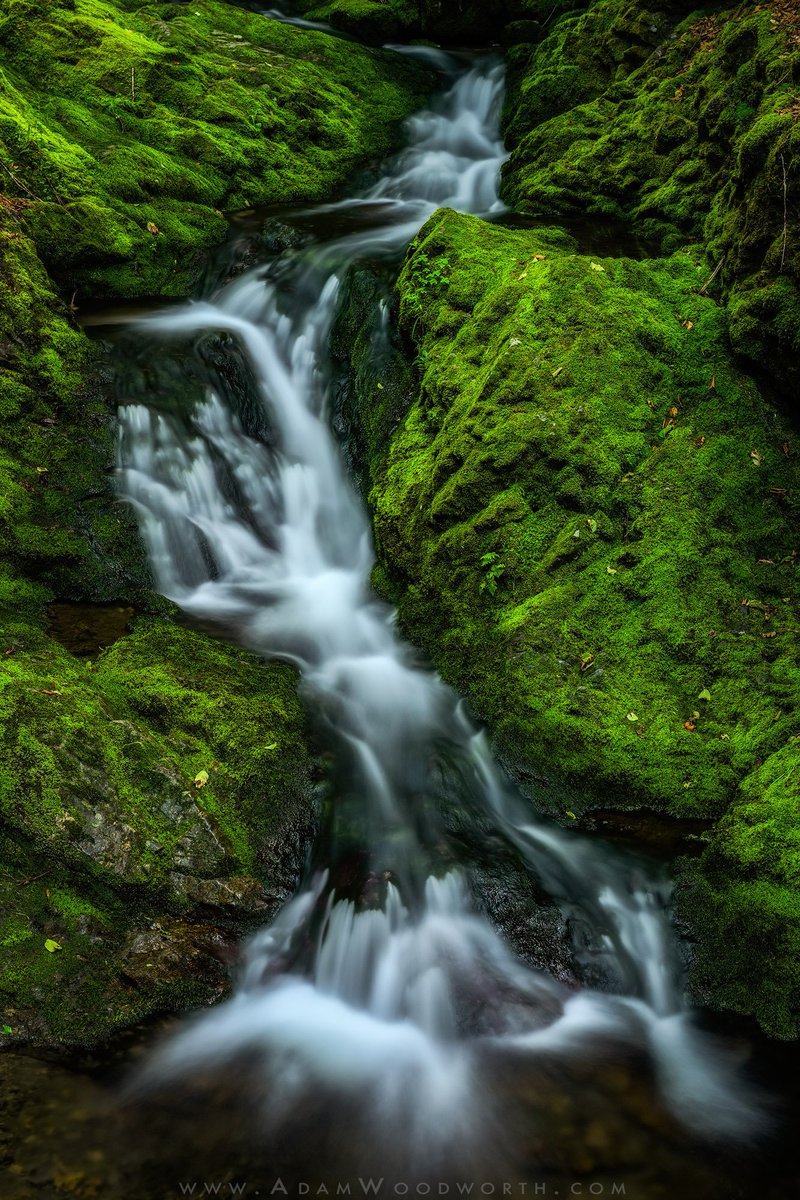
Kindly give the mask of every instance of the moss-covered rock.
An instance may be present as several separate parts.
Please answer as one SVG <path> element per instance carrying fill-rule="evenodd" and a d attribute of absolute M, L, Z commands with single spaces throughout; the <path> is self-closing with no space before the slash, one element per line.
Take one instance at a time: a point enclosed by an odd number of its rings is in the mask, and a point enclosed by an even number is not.
<path fill-rule="evenodd" d="M 627 218 L 645 235 L 660 238 L 665 251 L 684 244 L 688 236 L 708 255 L 707 290 L 730 304 L 730 337 L 737 352 L 767 372 L 782 391 L 792 396 L 798 385 L 800 246 L 797 235 L 800 177 L 797 167 L 799 146 L 800 13 L 782 0 L 755 5 L 706 6 L 685 17 L 686 4 L 647 11 L 625 0 L 611 0 L 554 21 L 537 42 L 520 44 L 511 52 L 512 82 L 508 120 L 511 155 L 504 182 L 505 196 L 518 211 L 546 215 L 589 212 Z"/>
<path fill-rule="evenodd" d="M 798 445 L 779 417 L 730 359 L 724 310 L 699 291 L 707 266 L 693 247 L 659 260 L 593 259 L 575 253 L 569 237 L 559 230 L 510 231 L 444 211 L 431 218 L 411 248 L 399 282 L 400 324 L 420 373 L 420 390 L 394 435 L 371 455 L 372 501 L 384 586 L 398 601 L 403 625 L 491 725 L 505 758 L 541 780 L 537 799 L 557 814 L 594 804 L 658 807 L 677 817 L 720 817 L 742 788 L 757 789 L 763 763 L 798 761 L 797 729 L 800 664 L 796 602 Z M 360 368 L 366 426 L 380 429 L 389 388 Z M 770 1029 L 786 1029 L 792 1017 L 770 1017 L 751 993 L 749 1002 Z M 780 888 L 790 887 L 788 868 L 779 867 Z M 715 944 L 721 971 L 726 953 Z"/>
<path fill-rule="evenodd" d="M 5 661 L 0 686 L 0 814 L 2 818 L 0 892 L 4 921 L 0 974 L 0 1005 L 13 1032 L 38 1038 L 87 1041 L 158 1008 L 206 1001 L 227 988 L 224 953 L 249 921 L 272 909 L 291 881 L 303 832 L 309 827 L 308 756 L 293 671 L 272 665 L 161 618 L 145 620 L 93 661 L 75 657 L 30 623 L 24 630 L 6 612 L 0 636 Z"/>
<path fill-rule="evenodd" d="M 308 19 L 325 22 L 337 29 L 376 44 L 399 38 L 432 38 L 455 45 L 484 44 L 494 43 L 505 26 L 515 19 L 530 16 L 547 17 L 544 6 L 533 0 L 321 0 L 300 0 L 293 6 Z M 548 6 L 552 13 L 566 5 Z"/>
<path fill-rule="evenodd" d="M 0 152 L 7 164 L 2 189 L 19 204 L 19 218 L 33 235 L 44 263 L 66 289 L 98 295 L 184 294 L 198 266 L 198 254 L 225 235 L 223 211 L 260 203 L 327 198 L 359 160 L 387 152 L 400 121 L 416 106 L 430 83 L 425 72 L 391 55 L 381 55 L 212 0 L 190 5 L 106 0 L 12 0 L 0 24 Z"/>
<path fill-rule="evenodd" d="M 402 117 L 418 104 L 430 78 L 412 65 L 220 3 L 144 4 L 131 0 L 11 0 L 0 19 L 0 282 L 0 656 L 0 905 L 4 919 L 0 973 L 1 1022 L 22 1038 L 87 1042 L 158 1009 L 206 1002 L 225 991 L 236 938 L 291 888 L 313 812 L 304 724 L 292 670 L 263 662 L 199 633 L 151 616 L 89 662 L 85 655 L 92 624 L 67 649 L 50 635 L 70 629 L 69 612 L 48 626 L 46 608 L 53 599 L 122 604 L 123 626 L 136 607 L 154 612 L 171 609 L 150 591 L 149 572 L 131 513 L 114 498 L 114 430 L 95 356 L 72 318 L 84 296 L 185 292 L 206 248 L 226 233 L 221 208 L 329 196 L 358 161 L 388 150 Z"/>

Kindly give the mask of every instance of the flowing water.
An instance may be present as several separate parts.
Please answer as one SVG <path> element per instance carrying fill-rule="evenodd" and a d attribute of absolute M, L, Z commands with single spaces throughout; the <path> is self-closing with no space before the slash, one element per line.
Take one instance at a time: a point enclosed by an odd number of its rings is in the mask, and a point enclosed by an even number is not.
<path fill-rule="evenodd" d="M 330 427 L 332 381 L 327 345 L 344 279 L 352 263 L 395 258 L 431 213 L 443 206 L 488 217 L 502 212 L 497 186 L 504 153 L 499 131 L 503 66 L 487 57 L 462 67 L 436 54 L 449 73 L 441 100 L 408 123 L 408 146 L 370 190 L 352 200 L 313 210 L 315 236 L 223 286 L 205 300 L 156 314 L 136 331 L 167 356 L 175 346 L 216 344 L 247 364 L 251 392 L 244 407 L 221 387 L 210 388 L 187 415 L 136 402 L 121 408 L 120 471 L 122 493 L 136 509 L 159 589 L 191 615 L 231 631 L 248 649 L 296 663 L 307 703 L 320 716 L 339 755 L 320 841 L 301 889 L 275 922 L 249 942 L 233 999 L 187 1023 L 149 1059 L 137 1087 L 155 1089 L 204 1071 L 244 1071 L 263 1080 L 257 1112 L 265 1146 L 286 1147 L 309 1105 L 322 1103 L 322 1122 L 347 1133 L 314 1154 L 316 1176 L 371 1167 L 403 1178 L 524 1178 L 537 1157 L 507 1114 L 509 1080 L 535 1080 L 547 1110 L 585 1065 L 636 1061 L 667 1122 L 682 1123 L 694 1137 L 740 1138 L 759 1129 L 757 1108 L 725 1056 L 683 1007 L 680 958 L 668 915 L 669 887 L 640 863 L 540 818 L 506 781 L 459 699 L 397 636 L 393 612 L 369 588 L 373 551 L 369 522 Z M 523 865 L 534 887 L 559 905 L 571 932 L 577 983 L 529 967 L 513 952 L 475 902 L 471 872 L 460 865 L 447 817 L 455 804 L 476 836 L 500 837 Z"/>

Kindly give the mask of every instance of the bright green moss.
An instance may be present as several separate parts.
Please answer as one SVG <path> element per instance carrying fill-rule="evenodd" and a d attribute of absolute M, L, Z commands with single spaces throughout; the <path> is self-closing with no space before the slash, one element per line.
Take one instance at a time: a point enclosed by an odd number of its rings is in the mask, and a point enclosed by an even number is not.
<path fill-rule="evenodd" d="M 66 7 L 35 0 L 12 0 L 0 29 L 4 68 L 0 76 L 0 148 L 14 167 L 3 187 L 24 206 L 19 217 L 34 236 L 45 264 L 65 286 L 84 293 L 126 295 L 185 292 L 198 265 L 198 254 L 225 234 L 222 209 L 328 197 L 360 159 L 387 152 L 400 121 L 418 105 L 430 79 L 410 63 L 285 25 L 236 7 L 200 0 L 189 9 L 179 4 L 118 4 L 111 0 L 80 0 Z"/>
<path fill-rule="evenodd" d="M 509 202 L 520 211 L 537 214 L 597 213 L 622 217 L 668 252 L 693 239 L 710 255 L 706 279 L 720 265 L 709 290 L 731 303 L 731 335 L 735 350 L 768 372 L 783 391 L 791 395 L 797 384 L 799 258 L 794 215 L 799 201 L 797 101 L 800 78 L 800 28 L 785 8 L 767 4 L 701 8 L 681 23 L 682 12 L 671 5 L 669 17 L 644 12 L 622 0 L 612 0 L 555 21 L 544 40 L 512 50 L 512 85 L 508 108 L 508 136 L 512 150 L 503 185 Z"/>
<path fill-rule="evenodd" d="M 800 830 L 797 807 L 800 800 L 800 745 L 795 737 L 749 776 L 742 787 L 742 795 L 719 824 L 710 846 L 701 859 L 684 865 L 684 881 L 679 894 L 679 912 L 699 930 L 699 948 L 691 978 L 697 994 L 740 1012 L 754 1013 L 768 1033 L 789 1039 L 800 1035 Z"/>
<path fill-rule="evenodd" d="M 504 758 L 540 779 L 536 800 L 557 814 L 588 804 L 660 807 L 676 817 L 721 817 L 737 794 L 760 795 L 760 764 L 795 754 L 800 670 L 796 600 L 797 439 L 730 360 L 724 311 L 697 289 L 706 267 L 694 250 L 644 262 L 578 256 L 560 231 L 512 232 L 444 211 L 430 220 L 412 247 L 398 285 L 401 329 L 420 373 L 420 388 L 395 433 L 371 452 L 372 504 L 382 569 L 406 630 L 491 725 Z M 742 863 L 752 858 L 758 883 L 789 891 L 795 882 L 796 805 L 786 803 L 772 842 L 763 827 L 751 843 L 721 825 L 712 846 L 731 855 L 726 887 L 737 896 Z M 355 377 L 371 385 L 360 401 L 367 427 L 380 428 L 384 393 L 362 367 Z"/>
<path fill-rule="evenodd" d="M 204 883 L 260 875 L 279 841 L 309 822 L 308 754 L 293 672 L 163 620 L 149 618 L 95 660 L 76 659 L 32 625 L 5 661 L 0 683 L 0 906 L 8 932 L 0 974 L 0 1000 L 23 1015 L 27 1036 L 87 1041 L 159 1007 L 206 1002 L 210 985 L 154 963 L 153 980 L 132 990 L 125 983 L 126 945 L 137 930 L 150 930 L 154 919 L 174 925 Z M 64 947 L 51 956 L 43 946 L 48 937 Z M 179 936 L 192 947 L 192 930 L 179 925 Z M 28 887 L 14 886 L 22 876 L 32 881 Z"/>

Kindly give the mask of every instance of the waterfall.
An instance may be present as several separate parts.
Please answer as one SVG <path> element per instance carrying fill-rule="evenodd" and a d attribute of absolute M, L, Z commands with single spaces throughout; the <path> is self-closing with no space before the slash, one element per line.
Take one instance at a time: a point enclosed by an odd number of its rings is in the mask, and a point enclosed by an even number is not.
<path fill-rule="evenodd" d="M 188 1022 L 152 1058 L 142 1077 L 149 1084 L 248 1057 L 265 1078 L 263 1127 L 274 1135 L 311 1094 L 345 1109 L 378 1160 L 428 1167 L 449 1160 L 484 1162 L 493 1153 L 492 1078 L 538 1065 L 603 1060 L 634 1052 L 646 1057 L 666 1108 L 698 1134 L 735 1137 L 757 1126 L 753 1106 L 730 1066 L 682 1008 L 679 959 L 667 912 L 669 891 L 640 864 L 537 816 L 503 777 L 456 695 L 397 638 L 393 613 L 369 588 L 373 551 L 368 516 L 347 475 L 329 424 L 331 376 L 327 346 L 343 278 L 354 261 L 397 256 L 430 213 L 443 206 L 484 216 L 502 211 L 497 185 L 504 152 L 499 131 L 504 75 L 496 60 L 480 59 L 454 75 L 440 101 L 408 122 L 408 147 L 363 196 L 315 209 L 316 228 L 345 211 L 360 214 L 355 231 L 286 250 L 205 300 L 154 316 L 137 329 L 160 343 L 223 337 L 245 357 L 269 437 L 255 438 L 219 391 L 209 390 L 187 421 L 138 403 L 120 410 L 121 493 L 135 506 L 159 589 L 190 614 L 234 628 L 243 646 L 296 663 L 306 699 L 326 722 L 351 776 L 332 804 L 330 846 L 357 845 L 363 866 L 358 886 L 343 895 L 331 866 L 312 874 L 276 921 L 249 942 L 234 998 Z M 522 963 L 473 904 L 466 875 L 442 849 L 441 779 L 466 810 L 505 840 L 535 880 L 565 911 L 598 986 L 574 988 Z"/>

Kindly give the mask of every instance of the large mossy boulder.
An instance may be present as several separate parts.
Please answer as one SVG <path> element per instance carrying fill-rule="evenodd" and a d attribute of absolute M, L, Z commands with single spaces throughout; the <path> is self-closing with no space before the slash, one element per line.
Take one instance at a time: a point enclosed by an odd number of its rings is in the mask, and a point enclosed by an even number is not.
<path fill-rule="evenodd" d="M 237 938 L 268 917 L 291 892 L 313 820 L 304 720 L 291 669 L 269 664 L 161 618 L 145 620 L 93 660 L 75 657 L 32 623 L 20 622 L 5 612 L 0 642 L 5 659 L 0 688 L 0 910 L 0 1010 L 13 1037 L 89 1043 L 152 1012 L 206 1003 L 227 992 Z"/>
<path fill-rule="evenodd" d="M 623 0 L 611 0 L 559 17 L 535 39 L 522 41 L 510 52 L 511 80 L 507 119 L 510 158 L 504 176 L 504 197 L 519 212 L 547 216 L 592 213 L 623 218 L 669 251 L 692 239 L 708 257 L 707 288 L 729 306 L 731 340 L 737 354 L 763 371 L 792 402 L 800 380 L 798 368 L 800 345 L 800 244 L 798 240 L 800 123 L 800 11 L 781 0 L 763 4 L 642 6 Z"/>
<path fill-rule="evenodd" d="M 418 106 L 431 83 L 428 75 L 412 63 L 284 24 L 242 8 L 206 0 L 191 5 L 110 0 L 11 0 L 0 20 L 0 152 L 8 165 L 2 188 L 16 204 L 16 218 L 35 239 L 41 259 L 61 285 L 83 296 L 184 294 L 198 270 L 199 254 L 225 235 L 224 211 L 297 200 L 327 199 L 360 161 L 388 152 L 403 118 Z"/>
<path fill-rule="evenodd" d="M 786 1034 L 798 1017 L 785 989 L 777 1000 L 742 972 L 740 956 L 765 954 L 761 925 L 735 904 L 737 881 L 753 878 L 784 914 L 792 885 L 792 822 L 770 826 L 769 806 L 757 818 L 740 797 L 759 795 L 761 772 L 800 773 L 796 523 L 800 448 L 792 431 L 731 359 L 724 309 L 700 290 L 707 270 L 703 254 L 691 245 L 664 259 L 590 258 L 562 230 L 512 231 L 445 211 L 431 218 L 412 246 L 398 284 L 400 328 L 420 376 L 419 390 L 402 416 L 388 376 L 359 369 L 361 426 L 380 430 L 385 404 L 399 426 L 388 440 L 371 439 L 371 495 L 380 560 L 379 582 L 397 599 L 403 627 L 491 725 L 501 752 L 523 778 L 537 778 L 537 802 L 561 816 L 596 805 L 658 808 L 676 817 L 725 818 L 697 870 L 716 901 L 704 907 L 719 980 L 728 971 L 731 987 L 711 989 L 718 1002 L 757 1012 L 766 1027 Z M 755 867 L 772 835 L 784 848 L 769 877 Z M 798 931 L 798 911 L 769 970 L 782 970 Z"/>

